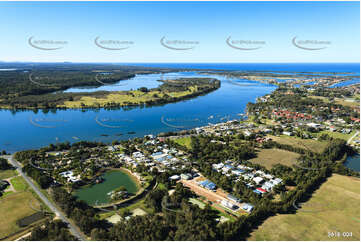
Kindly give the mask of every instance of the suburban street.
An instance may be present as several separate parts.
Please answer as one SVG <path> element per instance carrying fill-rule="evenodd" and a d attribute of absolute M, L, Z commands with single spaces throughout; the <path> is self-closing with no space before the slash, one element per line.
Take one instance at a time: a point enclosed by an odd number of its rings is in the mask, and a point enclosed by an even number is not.
<path fill-rule="evenodd" d="M 7 155 L 2 157 L 6 158 L 12 164 L 29 185 L 36 193 L 45 204 L 48 207 L 55 213 L 57 217 L 58 217 L 64 222 L 68 224 L 71 234 L 80 240 L 86 240 L 86 238 L 76 227 L 72 225 L 68 218 L 54 205 L 48 199 L 38 188 L 27 175 L 23 172 L 22 172 L 20 163 L 16 161 L 12 154 L 11 156 Z"/>

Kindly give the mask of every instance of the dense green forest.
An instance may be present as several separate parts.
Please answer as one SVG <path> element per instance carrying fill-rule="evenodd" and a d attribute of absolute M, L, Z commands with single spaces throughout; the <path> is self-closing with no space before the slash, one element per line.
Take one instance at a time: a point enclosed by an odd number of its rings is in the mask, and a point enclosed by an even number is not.
<path fill-rule="evenodd" d="M 32 230 L 31 235 L 25 238 L 24 240 L 27 241 L 68 241 L 77 240 L 76 237 L 72 236 L 68 230 L 68 225 L 63 222 L 60 220 L 55 220 L 53 221 L 46 221 L 45 224 L 37 226 Z"/>
<path fill-rule="evenodd" d="M 67 93 L 63 91 L 69 88 L 76 87 L 98 87 L 103 85 L 112 84 L 122 80 L 128 79 L 133 77 L 137 74 L 164 73 L 171 71 L 179 71 L 178 69 L 156 68 L 111 65 L 89 64 L 56 64 L 52 65 L 48 64 L 37 65 L 21 65 L 21 68 L 10 71 L 4 71 L 0 72 L 0 108 L 11 109 L 15 110 L 30 109 L 36 110 L 41 109 L 46 110 L 64 108 L 64 102 L 80 100 L 83 97 L 104 98 L 111 93 L 107 91 L 91 92 Z M 138 89 L 145 93 L 152 91 L 158 91 L 166 93 L 187 91 L 190 86 L 198 86 L 197 91 L 184 97 L 171 97 L 165 94 L 162 98 L 158 97 L 141 104 L 144 105 L 158 105 L 177 101 L 182 98 L 191 98 L 195 96 L 204 94 L 219 87 L 220 83 L 206 78 L 202 79 L 195 79 L 189 78 L 169 81 L 164 81 L 158 88 L 148 89 L 144 87 Z M 103 107 L 106 108 L 119 108 L 125 105 L 112 102 Z M 126 91 L 123 91 L 123 95 L 132 95 Z M 130 103 L 124 106 L 133 105 L 134 104 Z M 141 103 L 134 103 L 135 106 Z"/>
<path fill-rule="evenodd" d="M 0 157 L 0 170 L 6 170 L 11 168 L 12 167 L 8 162 L 6 159 Z"/>
<path fill-rule="evenodd" d="M 45 103 L 54 103 L 66 100 L 71 100 L 79 96 L 84 96 L 84 94 L 70 94 L 60 92 L 73 87 L 89 86 L 95 87 L 107 84 L 111 84 L 121 80 L 128 79 L 138 74 L 163 73 L 171 71 L 177 71 L 177 69 L 161 68 L 152 68 L 111 64 L 84 64 L 62 63 L 49 63 L 45 64 L 41 63 L 0 63 L 0 67 L 6 69 L 11 69 L 11 71 L 0 71 L 0 107 L 5 108 L 10 108 L 14 109 L 28 107 L 35 108 L 45 106 Z M 104 93 L 96 93 L 94 94 L 85 94 L 86 95 L 104 95 Z"/>
<path fill-rule="evenodd" d="M 344 141 L 328 137 L 329 144 L 323 153 L 314 153 L 308 150 L 300 149 L 270 141 L 264 148 L 270 148 L 275 147 L 299 153 L 305 162 L 303 166 L 318 169 L 304 169 L 296 166 L 290 167 L 279 164 L 267 171 L 266 167 L 246 161 L 256 156 L 255 144 L 252 140 L 242 143 L 246 137 L 238 136 L 217 137 L 200 135 L 191 139 L 190 160 L 193 166 L 198 168 L 201 173 L 214 182 L 221 188 L 246 202 L 252 203 L 256 208 L 247 216 L 241 216 L 235 221 L 220 223 L 216 220 L 218 216 L 208 203 L 203 210 L 189 202 L 189 198 L 197 196 L 194 193 L 180 183 L 176 184 L 168 179 L 172 175 L 187 171 L 171 170 L 160 173 L 154 170 L 152 172 L 157 182 L 165 185 L 166 189 L 158 187 L 147 194 L 144 200 L 145 206 L 153 211 L 144 216 L 135 216 L 113 225 L 99 217 L 98 210 L 79 200 L 69 192 L 59 187 L 51 188 L 51 196 L 66 215 L 70 217 L 83 232 L 94 240 L 242 240 L 246 239 L 251 231 L 269 217 L 279 213 L 296 213 L 294 203 L 307 201 L 312 193 L 334 172 L 349 175 L 360 176 L 357 172 L 352 173 L 346 168 L 341 169 L 338 160 L 349 151 Z M 280 196 L 280 200 L 273 200 L 275 193 L 271 193 L 261 196 L 256 194 L 241 181 L 237 181 L 213 171 L 211 165 L 228 159 L 239 160 L 244 164 L 277 176 L 284 180 L 284 185 L 275 187 L 274 192 Z M 67 148 L 72 152 L 81 147 L 101 147 L 102 143 L 88 142 L 80 142 L 72 145 L 65 143 L 46 147 L 39 151 L 28 151 L 16 153 L 16 157 L 21 160 L 26 161 L 34 157 L 41 157 L 41 153 Z M 46 225 L 47 233 L 42 228 L 38 228 L 31 235 L 33 239 L 52 238 L 57 234 L 53 231 L 62 231 L 62 225 Z M 121 141 L 127 153 L 132 152 L 135 145 L 142 145 L 142 139 L 138 138 L 133 141 Z M 210 142 L 212 139 L 230 141 L 241 144 L 236 146 L 226 145 L 216 142 Z M 61 232 L 61 238 L 65 240 L 70 238 L 65 232 Z M 139 165 L 136 172 L 144 172 L 145 167 Z M 169 195 L 167 189 L 175 188 L 174 194 Z M 289 190 L 284 186 L 293 186 L 294 189 Z M 167 144 L 172 145 L 171 140 Z M 90 155 L 85 152 L 85 156 Z"/>
<path fill-rule="evenodd" d="M 63 71 L 57 70 L 36 70 L 29 72 L 18 71 L 10 72 L 0 72 L 0 99 L 10 99 L 14 97 L 45 94 L 63 90 L 71 87 L 84 86 L 101 86 L 102 84 L 95 79 L 97 72 L 90 71 L 67 70 Z M 107 83 L 113 83 L 123 79 L 127 79 L 132 77 L 135 75 L 129 72 L 121 71 L 123 72 L 115 72 L 103 79 L 102 82 Z"/>

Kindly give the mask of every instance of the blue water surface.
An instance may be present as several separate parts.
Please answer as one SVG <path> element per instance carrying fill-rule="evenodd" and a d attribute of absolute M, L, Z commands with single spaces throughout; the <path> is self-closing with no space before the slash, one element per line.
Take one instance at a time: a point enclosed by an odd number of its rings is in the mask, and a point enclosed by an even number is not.
<path fill-rule="evenodd" d="M 36 113 L 32 111 L 25 111 L 15 112 L 7 110 L 0 110 L 0 150 L 11 152 L 27 149 L 33 149 L 48 145 L 52 143 L 67 141 L 74 142 L 82 140 L 88 140 L 108 142 L 115 140 L 139 137 L 149 134 L 157 134 L 161 132 L 173 131 L 185 128 L 192 128 L 210 123 L 215 123 L 237 118 L 244 114 L 247 102 L 255 102 L 256 98 L 270 93 L 276 89 L 276 85 L 241 79 L 229 79 L 225 77 L 212 75 L 201 75 L 196 72 L 191 71 L 178 73 L 169 73 L 165 75 L 158 74 L 138 75 L 132 79 L 120 81 L 113 86 L 108 85 L 96 88 L 81 89 L 77 88 L 67 89 L 68 92 L 107 90 L 125 90 L 134 89 L 144 86 L 151 88 L 160 85 L 159 78 L 194 77 L 198 76 L 218 78 L 221 82 L 221 87 L 217 90 L 208 94 L 191 99 L 161 106 L 128 108 L 117 110 L 55 110 L 47 112 L 40 111 Z M 355 72 L 359 73 L 359 64 L 222 64 L 138 64 L 144 66 L 159 67 L 190 68 L 224 70 L 267 70 L 280 71 Z"/>

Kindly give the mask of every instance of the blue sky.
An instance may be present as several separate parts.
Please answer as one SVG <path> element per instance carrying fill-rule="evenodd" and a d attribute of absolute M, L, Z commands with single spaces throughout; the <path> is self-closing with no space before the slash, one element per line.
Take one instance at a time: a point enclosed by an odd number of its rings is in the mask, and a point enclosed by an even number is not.
<path fill-rule="evenodd" d="M 0 61 L 61 62 L 65 61 L 82 62 L 252 62 L 360 62 L 360 2 L 31 2 L 0 2 L 0 26 L 3 31 L 0 40 Z M 38 49 L 28 45 L 28 39 L 33 36 L 33 40 L 67 41 L 61 49 L 48 51 Z M 98 36 L 102 40 L 132 41 L 126 50 L 107 50 L 94 45 L 94 39 Z M 189 45 L 173 45 L 173 47 L 195 47 L 190 50 L 173 50 L 159 44 L 162 37 L 166 40 L 180 40 L 197 42 Z M 259 41 L 254 45 L 234 44 L 239 47 L 261 47 L 255 50 L 240 50 L 226 45 L 226 40 L 230 35 L 232 40 Z M 306 50 L 291 44 L 294 37 L 299 41 L 315 40 L 324 42 L 316 44 L 301 43 L 300 46 L 315 48 L 326 47 L 321 50 Z M 38 45 L 48 47 L 48 46 L 59 47 L 59 45 Z M 105 45 L 109 47 L 120 47 L 115 45 Z"/>

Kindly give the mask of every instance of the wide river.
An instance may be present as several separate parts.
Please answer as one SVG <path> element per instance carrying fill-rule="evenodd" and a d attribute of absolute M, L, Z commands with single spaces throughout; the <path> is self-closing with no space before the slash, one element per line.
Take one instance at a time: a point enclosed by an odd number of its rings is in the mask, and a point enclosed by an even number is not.
<path fill-rule="evenodd" d="M 234 80 L 230 81 L 223 77 L 217 76 L 221 81 L 221 87 L 217 90 L 206 95 L 192 99 L 164 105 L 145 108 L 138 107 L 128 110 L 89 110 L 85 111 L 79 110 L 61 110 L 45 113 L 41 111 L 35 114 L 33 111 L 13 112 L 5 110 L 0 111 L 0 125 L 1 129 L 0 144 L 0 150 L 4 149 L 11 152 L 25 149 L 38 148 L 53 143 L 67 141 L 73 142 L 83 140 L 110 142 L 117 139 L 125 139 L 163 132 L 178 130 L 174 126 L 178 127 L 191 128 L 241 117 L 237 114 L 244 113 L 247 102 L 254 102 L 256 98 L 272 92 L 277 86 L 246 80 Z M 156 80 L 162 79 L 161 74 L 150 74 L 148 78 L 143 75 L 129 80 L 121 81 L 116 85 L 90 89 L 86 91 L 107 90 L 126 90 L 126 84 L 133 88 L 142 86 L 153 87 L 162 84 Z M 184 72 L 182 73 L 170 73 L 162 78 L 181 77 L 189 77 L 200 76 L 193 72 Z M 76 92 L 81 89 L 71 89 Z M 136 132 L 131 134 L 127 132 Z"/>
<path fill-rule="evenodd" d="M 136 107 L 131 109 L 109 110 L 61 110 L 35 113 L 31 111 L 14 112 L 7 110 L 0 110 L 0 150 L 11 152 L 42 147 L 56 142 L 88 140 L 108 142 L 119 139 L 126 139 L 163 132 L 179 130 L 175 127 L 190 128 L 224 121 L 231 119 L 240 118 L 240 114 L 244 114 L 247 102 L 256 102 L 256 98 L 270 93 L 276 89 L 275 85 L 241 79 L 231 79 L 219 76 L 201 75 L 196 72 L 191 71 L 187 72 L 169 73 L 164 75 L 158 74 L 138 75 L 134 78 L 121 81 L 113 85 L 109 85 L 96 88 L 73 88 L 65 91 L 70 92 L 108 90 L 125 90 L 136 89 L 143 86 L 151 88 L 162 84 L 157 80 L 164 79 L 187 77 L 215 77 L 221 81 L 221 87 L 217 90 L 206 95 L 197 97 L 192 99 L 164 105 L 145 108 Z M 350 72 L 359 75 L 359 64 L 138 64 L 143 66 L 160 67 L 188 68 L 224 70 L 240 70 L 286 72 L 302 71 L 325 72 Z"/>

